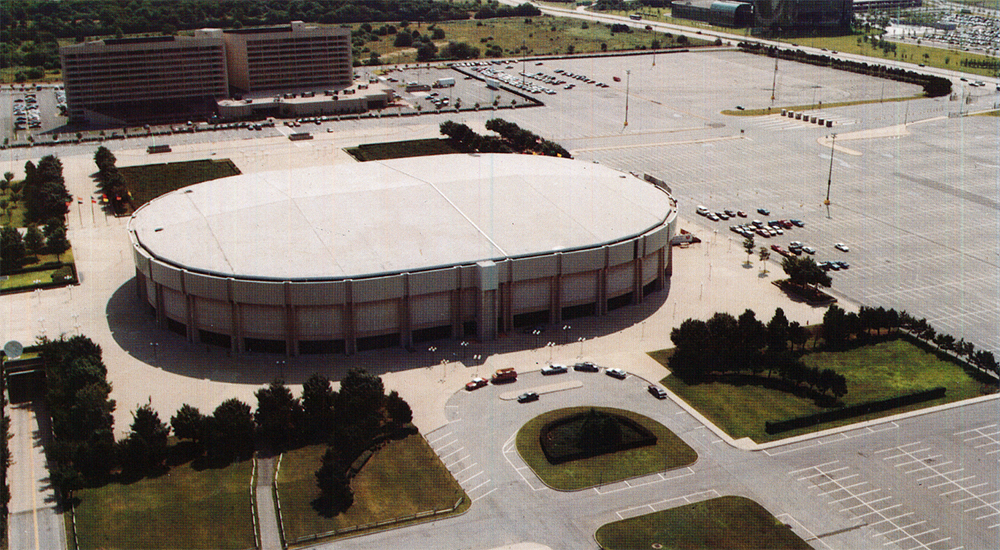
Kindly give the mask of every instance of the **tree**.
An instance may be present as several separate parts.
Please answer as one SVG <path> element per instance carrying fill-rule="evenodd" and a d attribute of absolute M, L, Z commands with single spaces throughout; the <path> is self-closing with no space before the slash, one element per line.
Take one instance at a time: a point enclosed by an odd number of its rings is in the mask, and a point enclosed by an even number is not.
<path fill-rule="evenodd" d="M 235 398 L 231 398 L 220 404 L 206 422 L 206 432 L 205 443 L 209 456 L 214 459 L 226 462 L 248 458 L 252 452 L 254 445 L 254 421 L 250 406 Z"/>
<path fill-rule="evenodd" d="M 385 398 L 383 381 L 377 376 L 369 373 L 362 368 L 354 368 L 349 371 L 345 378 L 341 381 L 340 390 L 336 397 L 335 412 L 338 422 L 349 423 L 362 422 L 369 418 L 377 417 L 381 409 Z"/>
<path fill-rule="evenodd" d="M 411 422 L 413 417 L 411 408 L 407 402 L 394 390 L 386 398 L 385 405 L 386 411 L 392 423 L 398 426 L 407 424 Z"/>
<path fill-rule="evenodd" d="M 769 351 L 778 353 L 786 351 L 789 337 L 789 323 L 783 312 L 782 308 L 776 308 L 774 315 L 767 326 L 767 345 Z"/>
<path fill-rule="evenodd" d="M 132 413 L 133 419 L 129 434 L 119 447 L 123 454 L 122 466 L 124 471 L 139 476 L 146 475 L 162 467 L 166 459 L 168 438 L 170 428 L 161 421 L 155 410 L 147 403 Z"/>
<path fill-rule="evenodd" d="M 108 148 L 102 145 L 95 151 L 94 160 L 100 172 L 105 172 L 110 169 L 115 167 L 116 163 L 116 157 Z"/>
<path fill-rule="evenodd" d="M 70 243 L 66 237 L 65 227 L 64 229 L 61 225 L 49 234 L 46 240 L 46 247 L 51 254 L 55 254 L 58 260 L 70 247 Z"/>
<path fill-rule="evenodd" d="M 5 225 L 0 231 L 0 268 L 4 273 L 8 273 L 21 267 L 25 253 L 25 246 L 22 238 L 17 229 Z"/>
<path fill-rule="evenodd" d="M 766 247 L 762 246 L 759 249 L 758 256 L 761 262 L 762 269 L 761 273 L 765 275 L 768 273 L 767 266 L 767 262 L 770 257 L 770 251 Z"/>
<path fill-rule="evenodd" d="M 750 258 L 751 254 L 753 254 L 755 247 L 754 237 L 752 235 L 745 238 L 743 242 L 743 247 L 747 254 L 747 258 L 746 265 L 750 266 L 751 262 Z"/>
<path fill-rule="evenodd" d="M 799 349 L 803 348 L 809 337 L 809 333 L 804 326 L 802 326 L 796 320 L 789 323 L 788 331 L 791 344 Z"/>
<path fill-rule="evenodd" d="M 67 214 L 69 210 L 68 204 L 72 198 L 61 181 L 44 180 L 25 187 L 25 203 L 28 219 L 33 222 L 40 222 L 54 218 L 61 218 Z"/>
<path fill-rule="evenodd" d="M 333 427 L 334 417 L 334 403 L 336 395 L 333 391 L 329 379 L 319 374 L 313 374 L 303 385 L 301 401 L 303 410 L 303 432 L 312 440 L 328 438 Z"/>
<path fill-rule="evenodd" d="M 348 471 L 350 464 L 340 452 L 333 448 L 328 448 L 321 460 L 321 465 L 315 474 L 317 485 L 321 493 L 320 503 L 327 512 L 334 514 L 347 510 L 353 503 L 354 498 L 348 475 Z"/>
<path fill-rule="evenodd" d="M 419 46 L 417 46 L 417 61 L 429 61 L 435 58 L 438 50 L 436 45 L 431 42 L 420 42 Z"/>
<path fill-rule="evenodd" d="M 953 335 L 941 333 L 934 339 L 934 343 L 941 349 L 947 351 L 951 351 L 955 349 L 955 345 L 956 341 Z"/>
<path fill-rule="evenodd" d="M 620 444 L 623 435 L 621 426 L 615 418 L 609 414 L 590 409 L 580 426 L 579 437 L 577 444 L 580 448 L 595 452 L 602 449 L 615 448 Z"/>
<path fill-rule="evenodd" d="M 844 310 L 835 304 L 830 306 L 824 315 L 823 320 L 823 334 L 826 344 L 833 347 L 837 347 L 845 343 L 848 335 L 846 323 L 846 314 Z"/>
<path fill-rule="evenodd" d="M 413 37 L 410 33 L 402 32 L 397 34 L 394 43 L 395 47 L 403 48 L 410 47 L 413 43 Z"/>
<path fill-rule="evenodd" d="M 801 257 L 791 256 L 783 259 L 782 264 L 782 268 L 789 277 L 790 282 L 799 286 L 814 286 L 818 285 L 828 287 L 832 284 L 832 279 L 826 272 L 821 269 L 811 257 Z"/>
<path fill-rule="evenodd" d="M 27 229 L 23 240 L 25 249 L 27 253 L 33 256 L 36 256 L 42 252 L 45 246 L 45 240 L 43 234 L 36 225 L 32 224 Z"/>
<path fill-rule="evenodd" d="M 275 379 L 270 385 L 255 392 L 258 404 L 253 417 L 259 433 L 264 441 L 270 444 L 275 451 L 285 450 L 296 439 L 302 414 L 302 408 L 299 400 L 293 397 L 292 393 L 280 379 Z"/>
<path fill-rule="evenodd" d="M 169 420 L 174 433 L 177 438 L 191 440 L 199 444 L 203 443 L 206 425 L 206 417 L 195 407 L 184 403 L 174 416 Z"/>

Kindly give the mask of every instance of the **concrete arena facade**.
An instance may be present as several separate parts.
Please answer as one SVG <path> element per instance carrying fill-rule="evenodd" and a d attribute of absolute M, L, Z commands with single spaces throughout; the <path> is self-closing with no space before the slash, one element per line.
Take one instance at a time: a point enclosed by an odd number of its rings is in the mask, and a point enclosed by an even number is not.
<path fill-rule="evenodd" d="M 139 298 L 153 308 L 159 325 L 184 335 L 189 341 L 227 345 L 235 352 L 344 353 L 450 337 L 489 340 L 518 326 L 563 322 L 564 318 L 605 314 L 612 308 L 641 302 L 647 294 L 662 289 L 671 271 L 670 239 L 676 232 L 676 202 L 664 188 L 600 165 L 550 157 L 486 154 L 421 157 L 250 174 L 206 182 L 168 193 L 139 208 L 128 222 Z"/>

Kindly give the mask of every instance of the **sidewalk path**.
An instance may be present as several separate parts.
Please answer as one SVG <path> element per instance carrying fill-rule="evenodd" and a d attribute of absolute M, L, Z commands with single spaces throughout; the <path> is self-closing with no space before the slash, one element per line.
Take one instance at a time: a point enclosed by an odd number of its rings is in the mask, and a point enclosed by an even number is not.
<path fill-rule="evenodd" d="M 271 483 L 274 479 L 277 457 L 255 458 L 257 466 L 256 500 L 258 515 L 258 525 L 260 532 L 260 550 L 282 550 L 274 497 Z"/>
<path fill-rule="evenodd" d="M 56 508 L 56 495 L 50 484 L 43 445 L 47 443 L 50 431 L 43 405 L 37 402 L 8 407 L 13 438 L 9 442 L 12 460 L 8 475 L 11 493 L 9 508 L 8 535 L 9 547 L 13 550 L 43 550 L 68 548 L 62 512 Z"/>

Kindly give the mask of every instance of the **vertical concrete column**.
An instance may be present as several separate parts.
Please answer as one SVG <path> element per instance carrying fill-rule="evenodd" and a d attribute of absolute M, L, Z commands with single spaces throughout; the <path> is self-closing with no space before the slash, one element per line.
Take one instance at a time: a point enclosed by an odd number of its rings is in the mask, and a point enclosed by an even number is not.
<path fill-rule="evenodd" d="M 659 291 L 663 289 L 665 284 L 666 258 L 667 252 L 669 249 L 669 243 L 667 245 L 657 251 L 657 267 L 656 290 Z"/>
<path fill-rule="evenodd" d="M 643 259 L 640 257 L 636 257 L 633 263 L 634 270 L 632 300 L 632 304 L 639 304 L 643 302 Z"/>
<path fill-rule="evenodd" d="M 672 276 L 673 247 L 669 243 L 664 247 L 666 252 L 666 261 L 665 272 L 666 276 Z"/>
<path fill-rule="evenodd" d="M 239 354 L 244 352 L 244 344 L 242 336 L 242 332 L 241 313 L 239 305 L 234 299 L 232 286 L 234 281 L 234 278 L 227 278 L 227 299 L 231 306 L 230 348 L 232 353 Z"/>
<path fill-rule="evenodd" d="M 158 328 L 166 328 L 167 324 L 164 305 L 163 286 L 159 283 L 154 281 L 154 287 L 156 295 L 155 297 L 156 311 L 156 320 Z"/>
<path fill-rule="evenodd" d="M 189 343 L 195 342 L 198 327 L 197 326 L 197 314 L 196 309 L 197 305 L 197 297 L 185 294 L 186 304 L 186 310 L 187 314 L 186 321 L 186 338 Z"/>
<path fill-rule="evenodd" d="M 400 340 L 400 346 L 406 349 L 410 349 L 413 343 L 412 332 L 412 326 L 410 300 L 410 274 L 406 272 L 403 276 L 403 295 L 399 298 L 398 305 L 399 330 Z"/>
<path fill-rule="evenodd" d="M 294 356 L 298 356 L 298 334 L 295 309 L 292 303 L 291 296 L 291 283 L 288 281 L 283 281 L 283 287 L 285 318 L 285 341 L 286 357 Z"/>
<path fill-rule="evenodd" d="M 135 269 L 136 275 L 136 289 L 137 295 L 140 301 L 145 304 L 149 304 L 148 299 L 146 283 L 146 278 L 144 274 L 137 268 Z"/>
<path fill-rule="evenodd" d="M 478 293 L 477 300 L 477 337 L 482 341 L 487 341 L 495 339 L 497 334 L 497 326 L 498 281 L 498 270 L 496 265 L 492 260 L 477 262 L 477 289 Z"/>
<path fill-rule="evenodd" d="M 555 324 L 560 323 L 562 319 L 561 311 L 562 265 L 562 253 L 556 253 L 556 274 L 551 278 L 550 287 L 550 323 Z"/>
<path fill-rule="evenodd" d="M 448 294 L 451 326 L 451 339 L 464 338 L 465 336 L 462 324 L 462 312 L 461 289 L 459 284 L 459 288 L 450 290 Z"/>
<path fill-rule="evenodd" d="M 354 306 L 352 284 L 352 280 L 345 280 L 345 287 L 344 320 L 343 318 L 344 329 L 345 355 L 354 355 L 357 351 L 357 346 L 355 325 Z"/>

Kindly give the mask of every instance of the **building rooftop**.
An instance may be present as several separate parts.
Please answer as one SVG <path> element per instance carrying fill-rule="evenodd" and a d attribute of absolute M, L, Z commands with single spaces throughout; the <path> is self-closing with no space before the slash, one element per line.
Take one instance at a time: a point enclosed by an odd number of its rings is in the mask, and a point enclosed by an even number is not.
<path fill-rule="evenodd" d="M 136 210 L 128 226 L 145 250 L 162 261 L 195 271 L 217 275 L 269 280 L 304 280 L 353 278 L 587 248 L 631 238 L 665 222 L 673 209 L 668 194 L 633 176 L 596 164 L 542 156 L 486 154 L 482 155 L 450 155 L 343 164 L 236 176 L 198 184 L 162 196 Z"/>

